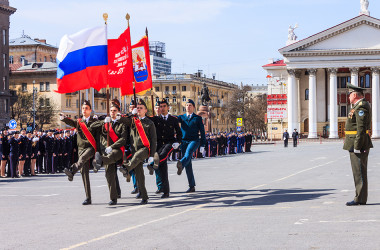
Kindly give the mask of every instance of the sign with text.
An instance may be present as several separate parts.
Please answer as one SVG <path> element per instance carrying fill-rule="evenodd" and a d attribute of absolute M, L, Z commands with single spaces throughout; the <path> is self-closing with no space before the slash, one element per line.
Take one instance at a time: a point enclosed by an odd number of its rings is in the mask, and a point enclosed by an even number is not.
<path fill-rule="evenodd" d="M 287 118 L 287 108 L 275 107 L 277 108 L 268 107 L 267 110 L 267 119 L 283 119 Z"/>
<path fill-rule="evenodd" d="M 237 125 L 238 126 L 242 126 L 243 122 L 243 118 L 237 118 L 237 123 L 236 121 Z"/>

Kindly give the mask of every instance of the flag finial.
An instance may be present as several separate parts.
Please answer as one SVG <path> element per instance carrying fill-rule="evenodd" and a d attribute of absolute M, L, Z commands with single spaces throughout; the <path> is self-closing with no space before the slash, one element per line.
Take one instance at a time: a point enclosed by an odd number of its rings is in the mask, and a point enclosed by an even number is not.
<path fill-rule="evenodd" d="M 128 22 L 128 26 L 129 28 L 129 23 L 130 17 L 129 13 L 126 14 L 126 19 Z"/>
<path fill-rule="evenodd" d="M 105 12 L 103 15 L 103 18 L 105 22 L 105 24 L 107 24 L 108 16 L 107 12 L 106 14 Z"/>

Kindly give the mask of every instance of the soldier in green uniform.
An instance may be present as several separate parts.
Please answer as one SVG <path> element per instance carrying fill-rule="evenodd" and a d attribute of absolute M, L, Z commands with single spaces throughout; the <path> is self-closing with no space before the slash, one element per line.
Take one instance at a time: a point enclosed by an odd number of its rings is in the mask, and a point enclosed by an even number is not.
<path fill-rule="evenodd" d="M 113 99 L 111 103 L 110 113 L 110 117 L 106 117 L 104 121 L 98 121 L 92 124 L 91 124 L 90 128 L 94 131 L 96 135 L 96 139 L 99 143 L 97 144 L 100 146 L 99 151 L 95 153 L 95 158 L 93 161 L 93 165 L 98 171 L 102 165 L 105 165 L 105 172 L 110 194 L 110 200 L 109 205 L 116 205 L 118 196 L 116 179 L 117 177 L 116 173 L 117 169 L 116 163 L 122 160 L 125 150 L 124 146 L 126 143 L 126 139 L 125 141 L 127 131 L 125 124 L 120 122 L 120 116 L 116 116 L 120 111 L 120 103 L 117 99 Z M 108 132 L 109 130 L 109 141 L 108 138 Z M 110 125 L 110 129 L 108 129 L 109 123 Z"/>
<path fill-rule="evenodd" d="M 64 116 L 63 114 L 60 114 L 60 120 L 68 125 L 76 128 L 77 132 L 77 136 L 78 154 L 79 158 L 78 161 L 71 165 L 71 171 L 68 167 L 63 170 L 68 177 L 68 180 L 72 182 L 74 174 L 80 170 L 82 175 L 86 196 L 85 201 L 81 204 L 85 205 L 89 205 L 92 203 L 91 198 L 91 194 L 89 174 L 89 161 L 94 155 L 96 151 L 96 143 L 94 137 L 89 129 L 90 125 L 96 121 L 91 115 L 92 110 L 91 105 L 89 101 L 85 100 L 82 105 L 82 119 L 74 120 Z"/>
<path fill-rule="evenodd" d="M 364 99 L 363 90 L 365 89 L 349 84 L 348 83 L 349 93 L 349 100 L 352 105 L 352 109 L 349 113 L 345 128 L 345 139 L 343 149 L 349 151 L 352 170 L 355 184 L 356 192 L 354 200 L 346 203 L 347 206 L 365 205 L 367 201 L 368 191 L 367 169 L 368 157 L 370 149 L 373 147 L 369 133 L 371 126 L 371 105 Z"/>
<path fill-rule="evenodd" d="M 127 181 L 130 181 L 130 176 L 129 172 L 134 169 L 135 171 L 138 187 L 142 199 L 141 203 L 142 205 L 147 204 L 148 197 L 145 185 L 145 179 L 143 167 L 143 162 L 148 158 L 148 163 L 152 163 L 154 154 L 156 152 L 157 142 L 155 125 L 151 120 L 146 117 L 147 107 L 143 100 L 139 100 L 137 104 L 137 108 L 132 111 L 132 115 L 137 115 L 137 117 L 121 117 L 120 121 L 124 123 L 131 128 L 130 134 L 132 157 L 125 167 L 120 168 L 120 170 L 127 179 Z M 154 163 L 158 165 L 159 161 Z"/>

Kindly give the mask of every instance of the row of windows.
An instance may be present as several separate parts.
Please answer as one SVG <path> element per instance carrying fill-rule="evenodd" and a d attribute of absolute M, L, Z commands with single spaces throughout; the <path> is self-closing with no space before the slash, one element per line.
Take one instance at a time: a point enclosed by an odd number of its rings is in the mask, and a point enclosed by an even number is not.
<path fill-rule="evenodd" d="M 360 76 L 359 78 L 359 82 L 356 84 L 360 87 L 365 88 L 371 88 L 371 77 L 370 73 L 366 73 L 364 76 Z M 340 88 L 347 88 L 347 84 L 351 82 L 351 77 L 349 76 L 345 76 L 347 77 L 337 77 L 337 87 Z M 355 83 L 352 84 L 356 85 Z"/>
<path fill-rule="evenodd" d="M 40 82 L 40 86 L 39 91 L 42 92 L 46 91 L 49 92 L 50 90 L 50 82 Z M 27 92 L 27 83 L 22 83 L 22 90 L 23 92 Z"/>
<path fill-rule="evenodd" d="M 169 92 L 170 90 L 170 86 L 165 86 L 165 91 Z M 155 88 L 155 92 L 159 92 L 160 91 L 160 87 L 156 86 Z M 177 90 L 177 86 L 172 86 L 172 91 L 176 91 Z M 187 91 L 187 90 L 186 86 L 180 86 L 182 87 L 182 91 Z"/>

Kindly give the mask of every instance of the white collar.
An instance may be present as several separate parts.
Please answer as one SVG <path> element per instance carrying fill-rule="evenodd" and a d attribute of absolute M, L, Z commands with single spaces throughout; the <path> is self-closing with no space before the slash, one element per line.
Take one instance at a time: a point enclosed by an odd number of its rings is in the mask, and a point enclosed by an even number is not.
<path fill-rule="evenodd" d="M 169 114 L 165 115 L 167 116 L 161 114 L 161 117 L 166 119 L 167 121 Z"/>
<path fill-rule="evenodd" d="M 139 117 L 140 120 L 143 120 L 146 116 L 142 117 Z"/>
<path fill-rule="evenodd" d="M 84 116 L 84 120 L 88 123 L 90 118 L 90 116 L 86 118 Z"/>

